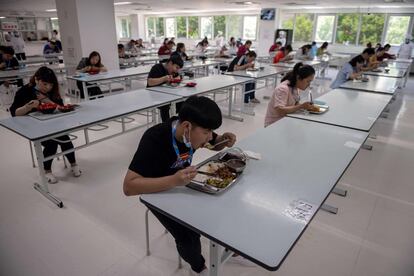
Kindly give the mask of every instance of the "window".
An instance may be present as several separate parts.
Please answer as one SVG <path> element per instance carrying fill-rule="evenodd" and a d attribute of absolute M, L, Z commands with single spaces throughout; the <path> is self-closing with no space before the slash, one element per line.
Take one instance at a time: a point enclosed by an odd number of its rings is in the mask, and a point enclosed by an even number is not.
<path fill-rule="evenodd" d="M 185 17 L 176 17 L 177 27 L 177 37 L 180 38 L 187 38 L 187 18 Z"/>
<path fill-rule="evenodd" d="M 310 42 L 312 39 L 313 26 L 314 16 L 313 14 L 296 14 L 295 20 L 294 37 L 294 41 L 306 42 Z"/>
<path fill-rule="evenodd" d="M 175 18 L 167 18 L 165 19 L 166 33 L 166 37 L 170 37 L 169 38 L 177 36 L 176 35 L 176 33 Z"/>
<path fill-rule="evenodd" d="M 117 30 L 120 38 L 129 38 L 131 35 L 131 22 L 130 17 L 119 17 L 117 18 L 118 22 L 118 26 L 116 27 L 120 28 Z"/>
<path fill-rule="evenodd" d="M 254 40 L 256 39 L 257 19 L 257 16 L 244 16 L 243 21 L 243 39 L 247 39 Z"/>
<path fill-rule="evenodd" d="M 164 18 L 160 17 L 159 17 L 158 18 L 157 17 L 155 21 L 156 29 L 155 27 L 156 31 L 156 37 L 163 37 L 164 35 Z"/>
<path fill-rule="evenodd" d="M 290 14 L 286 13 L 281 15 L 280 26 L 283 29 L 294 29 L 294 22 L 295 16 L 294 14 Z"/>
<path fill-rule="evenodd" d="M 234 37 L 237 41 L 237 39 L 242 37 L 242 32 L 241 28 L 242 24 L 242 16 L 234 15 L 232 15 L 227 17 L 227 23 L 228 37 Z"/>
<path fill-rule="evenodd" d="M 201 34 L 200 34 L 202 38 L 206 37 L 209 39 L 211 39 L 212 38 L 213 30 L 212 31 L 213 26 L 212 17 L 201 17 Z"/>
<path fill-rule="evenodd" d="M 155 37 L 156 36 L 155 31 L 155 19 L 154 17 L 151 17 L 147 18 L 147 38 Z"/>
<path fill-rule="evenodd" d="M 317 17 L 317 23 L 316 28 L 315 41 L 320 42 L 329 41 L 327 42 L 332 42 L 333 38 L 333 31 L 335 19 L 335 15 L 323 15 Z"/>
<path fill-rule="evenodd" d="M 222 36 L 225 37 L 226 37 L 226 20 L 225 16 L 215 16 L 213 17 L 214 27 L 214 37 L 218 37 L 217 36 L 220 32 Z"/>
<path fill-rule="evenodd" d="M 362 19 L 361 23 L 361 27 L 359 39 L 359 45 L 363 45 L 364 46 L 369 42 L 371 42 L 374 46 L 377 42 L 381 42 L 381 40 L 384 24 L 385 19 L 385 15 L 383 14 L 365 14 L 360 18 Z"/>
<path fill-rule="evenodd" d="M 359 14 L 338 14 L 338 19 L 336 33 L 336 43 L 347 44 L 345 45 L 352 44 L 356 44 L 358 28 L 359 18 Z"/>
<path fill-rule="evenodd" d="M 191 16 L 189 17 L 188 18 L 188 38 L 195 39 L 199 38 L 199 21 L 197 16 Z"/>
<path fill-rule="evenodd" d="M 385 38 L 385 42 L 386 42 L 392 45 L 400 45 L 405 39 L 407 32 L 408 34 L 410 20 L 410 16 L 390 16 L 389 18 L 387 30 Z"/>

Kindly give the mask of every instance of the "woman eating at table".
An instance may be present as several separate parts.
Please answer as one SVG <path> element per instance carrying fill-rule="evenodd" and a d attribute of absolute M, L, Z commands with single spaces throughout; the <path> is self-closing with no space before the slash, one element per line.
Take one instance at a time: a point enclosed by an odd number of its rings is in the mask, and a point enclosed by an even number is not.
<path fill-rule="evenodd" d="M 171 56 L 176 55 L 180 56 L 181 57 L 183 61 L 188 61 L 193 59 L 187 56 L 186 51 L 185 44 L 183 43 L 178 43 L 176 47 L 176 51 L 171 54 Z"/>
<path fill-rule="evenodd" d="M 385 49 L 383 47 L 379 47 L 376 51 L 375 55 L 371 56 L 369 60 L 369 63 L 373 65 L 378 65 L 382 62 L 385 57 L 384 58 Z"/>
<path fill-rule="evenodd" d="M 289 54 L 293 51 L 293 50 L 290 44 L 285 47 L 283 47 L 279 49 L 279 50 L 273 59 L 273 63 L 276 64 L 276 63 L 288 61 L 293 59 L 293 56 Z"/>
<path fill-rule="evenodd" d="M 63 101 L 59 92 L 59 86 L 57 78 L 54 71 L 44 66 L 38 69 L 28 84 L 19 89 L 16 93 L 13 104 L 10 108 L 11 116 L 24 116 L 32 112 L 36 111 L 40 104 L 45 103 L 54 103 L 58 105 L 63 105 Z M 43 149 L 43 154 L 45 158 L 56 154 L 59 145 L 62 151 L 62 152 L 74 149 L 74 147 L 67 134 L 56 138 L 59 142 L 52 139 L 41 142 Z M 58 182 L 57 178 L 53 175 L 51 168 L 53 159 L 43 162 L 43 164 L 45 173 L 48 183 L 53 184 Z M 70 163 L 73 176 L 77 177 L 81 176 L 81 172 L 78 165 L 77 165 L 74 152 L 64 154 Z"/>
<path fill-rule="evenodd" d="M 351 61 L 345 64 L 338 73 L 335 80 L 332 83 L 330 87 L 331 88 L 333 89 L 338 88 L 344 83 L 349 80 L 352 80 L 361 78 L 361 70 L 363 66 L 365 59 L 360 55 L 356 56 Z"/>
<path fill-rule="evenodd" d="M 295 55 L 295 59 L 300 60 L 311 60 L 311 50 L 312 46 L 309 44 L 305 44 L 307 45 L 304 45 L 300 48 L 299 48 Z"/>
<path fill-rule="evenodd" d="M 101 63 L 101 57 L 99 53 L 95 51 L 91 52 L 88 58 L 83 58 L 79 63 L 76 69 L 78 73 L 84 73 L 95 74 L 103 72 L 107 72 L 107 68 Z M 101 95 L 102 93 L 101 89 L 97 86 L 87 87 L 88 92 L 87 90 L 88 95 L 92 96 Z M 77 86 L 80 92 L 80 93 L 82 100 L 84 97 L 84 93 L 82 83 L 79 81 L 77 81 Z M 86 83 L 87 86 L 91 85 L 91 83 Z"/>
<path fill-rule="evenodd" d="M 265 127 L 269 126 L 282 118 L 287 114 L 293 113 L 301 109 L 312 110 L 313 108 L 312 104 L 309 102 L 300 103 L 300 93 L 307 89 L 309 87 L 315 76 L 315 71 L 313 67 L 309 65 L 304 65 L 301 63 L 297 63 L 291 72 L 290 72 L 282 79 L 280 84 L 275 89 L 268 105 L 265 120 Z"/>

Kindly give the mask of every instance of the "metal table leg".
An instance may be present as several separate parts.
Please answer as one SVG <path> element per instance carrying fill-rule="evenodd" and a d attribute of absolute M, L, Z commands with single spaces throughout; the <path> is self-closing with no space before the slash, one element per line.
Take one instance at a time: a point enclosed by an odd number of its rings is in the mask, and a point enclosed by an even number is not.
<path fill-rule="evenodd" d="M 218 276 L 221 265 L 222 265 L 233 255 L 232 251 L 228 250 L 214 242 L 210 240 L 210 262 L 209 275 L 212 276 Z"/>
<path fill-rule="evenodd" d="M 340 196 L 345 197 L 346 197 L 347 193 L 347 190 L 335 187 L 332 191 L 332 193 L 333 193 Z"/>
<path fill-rule="evenodd" d="M 36 154 L 38 165 L 39 163 L 38 170 L 39 168 L 40 183 L 34 183 L 34 189 L 41 193 L 44 196 L 55 204 L 60 208 L 63 208 L 63 202 L 58 198 L 49 192 L 47 180 L 45 176 L 45 173 L 42 165 L 43 163 L 44 158 L 41 146 L 41 144 L 38 140 L 34 142 L 34 147 Z"/>

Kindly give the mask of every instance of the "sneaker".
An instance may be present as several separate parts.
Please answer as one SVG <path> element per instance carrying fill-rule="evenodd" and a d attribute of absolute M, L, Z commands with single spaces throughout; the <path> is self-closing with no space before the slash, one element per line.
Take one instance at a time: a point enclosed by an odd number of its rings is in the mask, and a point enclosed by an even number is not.
<path fill-rule="evenodd" d="M 48 183 L 50 184 L 54 184 L 58 183 L 58 181 L 56 177 L 50 172 L 48 173 L 46 173 L 45 176 L 47 180 Z"/>
<path fill-rule="evenodd" d="M 228 263 L 238 264 L 247 267 L 255 267 L 256 265 L 250 261 L 238 255 L 232 255 L 234 256 L 228 259 Z"/>
<path fill-rule="evenodd" d="M 81 170 L 80 170 L 78 165 L 75 165 L 71 167 L 72 173 L 74 177 L 78 177 L 82 174 Z"/>
<path fill-rule="evenodd" d="M 261 102 L 256 98 L 254 98 L 250 100 L 252 103 L 258 104 Z"/>

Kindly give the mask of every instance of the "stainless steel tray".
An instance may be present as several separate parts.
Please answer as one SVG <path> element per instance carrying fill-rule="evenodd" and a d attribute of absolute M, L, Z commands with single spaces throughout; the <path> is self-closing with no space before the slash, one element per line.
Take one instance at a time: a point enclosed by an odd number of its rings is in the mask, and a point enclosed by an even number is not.
<path fill-rule="evenodd" d="M 329 110 L 329 106 L 327 105 L 314 104 L 317 105 L 320 109 L 320 111 L 319 112 L 313 111 L 309 111 L 309 113 L 314 114 L 322 114 L 328 111 Z"/>
<path fill-rule="evenodd" d="M 242 174 L 243 173 L 234 173 L 236 174 L 236 178 L 232 181 L 225 187 L 224 188 L 220 188 L 210 185 L 209 184 L 196 181 L 192 181 L 188 184 L 186 186 L 195 190 L 210 194 L 217 194 L 222 192 L 228 189 L 236 183 L 238 182 Z M 212 161 L 216 161 L 221 162 L 220 159 L 226 152 L 221 152 L 217 154 L 197 165 L 196 168 L 198 169 L 204 165 Z"/>

